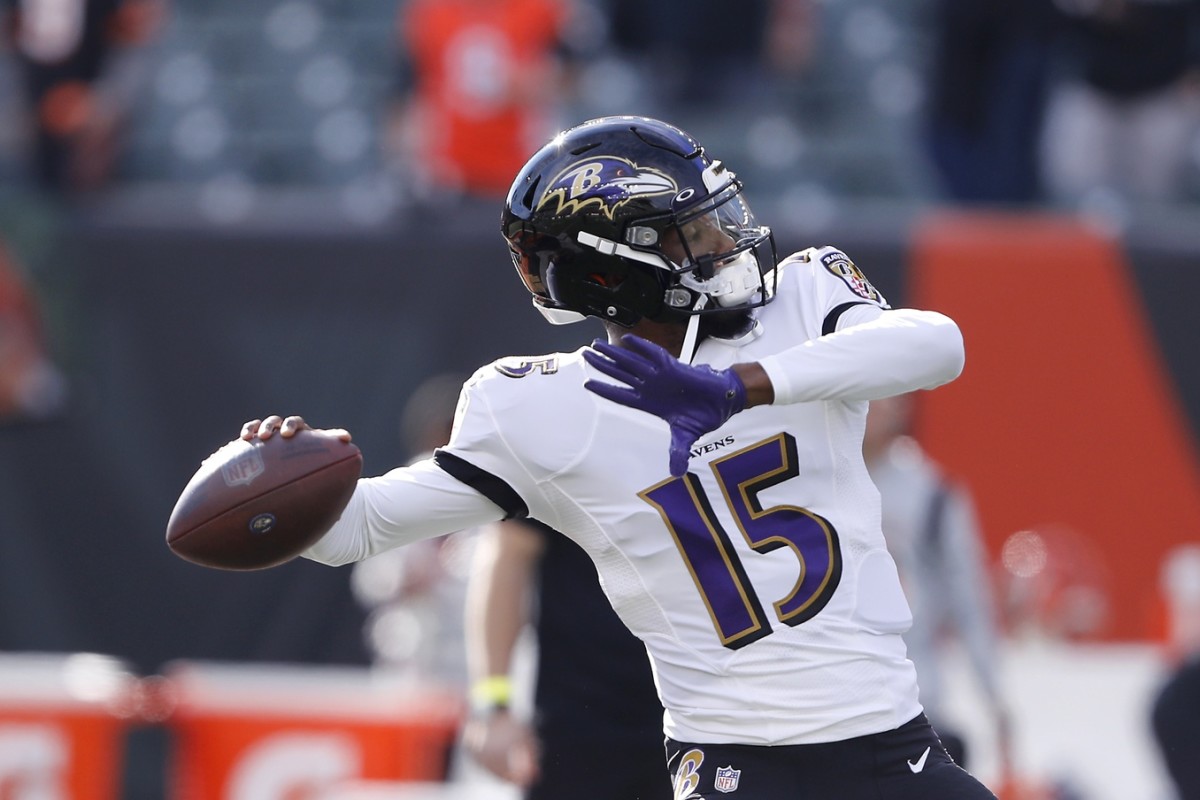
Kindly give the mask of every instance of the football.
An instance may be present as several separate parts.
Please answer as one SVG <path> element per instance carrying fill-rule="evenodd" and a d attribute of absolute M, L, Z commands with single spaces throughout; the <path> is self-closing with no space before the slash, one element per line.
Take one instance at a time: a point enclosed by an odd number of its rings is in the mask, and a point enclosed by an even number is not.
<path fill-rule="evenodd" d="M 233 440 L 205 459 L 179 496 L 166 527 L 166 545 L 179 557 L 202 566 L 231 570 L 258 570 L 288 562 L 318 540 L 337 521 L 351 497 L 363 466 L 360 448 L 326 431 L 305 429 L 286 439 L 277 434 L 265 440 Z"/>

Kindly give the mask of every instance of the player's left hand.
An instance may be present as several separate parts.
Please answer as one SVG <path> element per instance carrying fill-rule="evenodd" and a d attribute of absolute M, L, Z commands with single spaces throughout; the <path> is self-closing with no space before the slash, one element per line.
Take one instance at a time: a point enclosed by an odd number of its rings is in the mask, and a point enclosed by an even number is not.
<path fill-rule="evenodd" d="M 625 384 L 621 386 L 594 380 L 585 381 L 585 388 L 611 401 L 658 416 L 670 425 L 671 437 L 669 466 L 672 477 L 686 473 L 691 448 L 701 436 L 716 429 L 746 406 L 746 391 L 742 380 L 732 369 L 716 370 L 706 365 L 690 365 L 682 363 L 663 348 L 635 335 L 628 334 L 622 338 L 623 347 L 600 341 L 593 342 L 592 349 L 583 351 L 583 359 L 602 373 Z"/>

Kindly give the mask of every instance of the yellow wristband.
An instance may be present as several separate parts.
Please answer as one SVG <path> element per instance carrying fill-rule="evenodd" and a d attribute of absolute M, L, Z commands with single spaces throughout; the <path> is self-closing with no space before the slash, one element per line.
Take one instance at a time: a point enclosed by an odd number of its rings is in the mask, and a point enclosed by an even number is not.
<path fill-rule="evenodd" d="M 471 701 L 474 708 L 481 710 L 497 708 L 507 708 L 510 704 L 512 692 L 512 683 L 510 677 L 503 675 L 494 675 L 476 681 L 471 688 Z"/>

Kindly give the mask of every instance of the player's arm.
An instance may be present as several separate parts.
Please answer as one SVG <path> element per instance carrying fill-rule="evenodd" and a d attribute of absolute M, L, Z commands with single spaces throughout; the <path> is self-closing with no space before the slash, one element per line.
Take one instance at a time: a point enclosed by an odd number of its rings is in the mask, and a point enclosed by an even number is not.
<path fill-rule="evenodd" d="M 842 315 L 835 331 L 785 350 L 756 363 L 735 365 L 733 369 L 746 387 L 747 407 L 769 403 L 782 404 L 835 399 L 870 400 L 922 389 L 931 389 L 955 379 L 963 369 L 965 354 L 961 332 L 953 320 L 939 312 L 911 309 L 886 310 L 866 304 L 855 306 Z"/>
<path fill-rule="evenodd" d="M 315 544 L 302 554 L 305 558 L 331 565 L 339 565 L 360 561 L 378 553 L 417 541 L 466 529 L 504 518 L 504 512 L 485 496 L 445 472 L 430 459 L 395 469 L 381 476 L 360 479 L 350 501 L 338 522 Z"/>
<path fill-rule="evenodd" d="M 634 335 L 625 335 L 620 346 L 598 341 L 582 355 L 591 366 L 624 385 L 589 379 L 584 386 L 602 397 L 661 417 L 671 426 L 670 473 L 676 477 L 685 473 L 690 449 L 701 436 L 721 426 L 731 416 L 750 406 L 826 400 L 870 400 L 937 386 L 954 379 L 962 370 L 965 355 L 961 333 L 952 319 L 933 311 L 883 309 L 871 304 L 849 304 L 834 323 L 831 332 L 792 347 L 760 361 L 735 365 L 726 370 L 682 363 L 662 347 Z"/>
<path fill-rule="evenodd" d="M 478 685 L 492 678 L 509 676 L 517 639 L 529 620 L 534 570 L 544 548 L 542 536 L 526 523 L 509 521 L 487 526 L 480 533 L 468 584 L 465 610 L 468 670 L 473 684 Z M 507 697 L 482 699 L 503 700 L 499 705 L 507 705 Z"/>
<path fill-rule="evenodd" d="M 737 375 L 747 386 L 747 405 L 778 404 L 830 400 L 864 401 L 932 388 L 951 381 L 961 373 L 964 360 L 963 339 L 956 323 L 940 313 L 907 308 L 895 310 L 846 254 L 833 246 L 812 247 L 793 256 L 786 268 L 789 275 L 801 281 L 792 295 L 822 317 L 821 335 L 764 358 L 758 363 L 734 367 Z"/>
<path fill-rule="evenodd" d="M 331 565 L 340 565 L 360 561 L 377 553 L 416 541 L 473 527 L 502 519 L 506 512 L 478 491 L 452 476 L 430 459 L 395 469 L 381 476 L 360 479 L 341 517 L 319 541 L 301 555 L 312 560 Z M 264 439 L 276 434 L 287 437 L 309 427 L 301 417 L 272 417 L 245 424 L 242 438 L 258 437 Z M 350 441 L 350 433 L 340 431 L 344 440 Z"/>
<path fill-rule="evenodd" d="M 471 683 L 472 717 L 464 736 L 467 748 L 480 764 L 498 776 L 523 787 L 530 783 L 536 771 L 536 744 L 529 726 L 512 714 L 511 674 L 515 649 L 521 633 L 529 622 L 535 569 L 545 547 L 542 535 L 522 522 L 511 521 L 485 527 L 478 539 L 466 596 L 465 621 L 467 664 Z"/>

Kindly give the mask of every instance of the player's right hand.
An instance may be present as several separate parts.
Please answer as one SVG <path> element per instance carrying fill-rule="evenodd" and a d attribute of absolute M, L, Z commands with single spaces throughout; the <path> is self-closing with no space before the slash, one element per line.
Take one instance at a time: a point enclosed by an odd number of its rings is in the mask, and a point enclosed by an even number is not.
<path fill-rule="evenodd" d="M 271 415 L 263 419 L 255 419 L 245 422 L 241 429 L 240 438 L 247 441 L 256 438 L 264 440 L 268 439 L 277 431 L 282 438 L 289 438 L 301 430 L 310 429 L 316 430 L 301 417 L 296 415 L 291 415 L 284 417 L 277 415 Z M 343 429 L 329 429 L 329 433 L 334 433 L 341 441 L 348 442 L 352 440 L 349 432 Z"/>
<path fill-rule="evenodd" d="M 531 785 L 538 775 L 538 757 L 536 740 L 528 724 L 517 718 L 507 709 L 491 711 L 469 720 L 464 731 L 463 742 L 468 752 L 483 767 L 498 777 L 524 789 Z"/>

